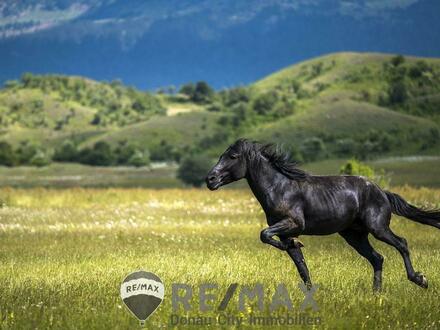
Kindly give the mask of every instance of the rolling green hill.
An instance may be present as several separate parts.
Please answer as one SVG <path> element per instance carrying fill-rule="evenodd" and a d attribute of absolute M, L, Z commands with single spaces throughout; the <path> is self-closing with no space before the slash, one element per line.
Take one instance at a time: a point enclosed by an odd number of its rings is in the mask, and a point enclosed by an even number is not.
<path fill-rule="evenodd" d="M 358 152 L 358 156 L 368 156 L 365 154 L 422 154 L 426 153 L 439 154 L 440 92 L 440 59 L 425 59 L 378 54 L 339 53 L 313 59 L 287 68 L 254 83 L 254 88 L 259 94 L 275 91 L 284 94 L 297 94 L 296 113 L 276 121 L 260 125 L 252 131 L 251 136 L 259 139 L 286 143 L 298 146 L 311 137 L 318 137 L 327 147 L 327 154 L 338 156 L 346 156 Z"/>
<path fill-rule="evenodd" d="M 18 148 L 26 142 L 36 145 L 49 155 L 68 140 L 80 151 L 85 148 L 92 148 L 97 142 L 107 142 L 112 149 L 123 143 L 133 143 L 143 150 L 148 149 L 159 160 L 175 159 L 188 152 L 203 152 L 213 156 L 238 137 L 243 136 L 271 142 L 282 142 L 295 150 L 296 156 L 305 161 L 342 157 L 372 158 L 384 155 L 399 156 L 422 154 L 440 154 L 440 59 L 427 59 L 380 54 L 336 53 L 297 64 L 275 73 L 251 85 L 215 92 L 207 91 L 203 98 L 190 96 L 191 92 L 176 94 L 156 94 L 144 92 L 123 85 L 119 82 L 98 82 L 79 77 L 25 75 L 18 81 L 8 81 L 0 91 L 0 140 Z"/>
<path fill-rule="evenodd" d="M 149 120 L 110 131 L 87 140 L 83 145 L 90 146 L 99 141 L 103 140 L 112 145 L 116 145 L 120 141 L 126 140 L 129 141 L 135 141 L 139 144 L 150 147 L 164 142 L 177 147 L 189 146 L 194 144 L 209 133 L 209 131 L 218 126 L 217 122 L 220 115 L 216 113 L 202 111 L 200 112 L 193 112 L 181 113 L 170 116 L 157 116 L 153 117 Z"/>

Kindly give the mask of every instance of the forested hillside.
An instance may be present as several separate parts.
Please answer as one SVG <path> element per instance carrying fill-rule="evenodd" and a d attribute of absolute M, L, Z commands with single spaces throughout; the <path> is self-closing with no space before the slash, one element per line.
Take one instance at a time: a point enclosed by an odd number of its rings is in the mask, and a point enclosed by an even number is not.
<path fill-rule="evenodd" d="M 285 144 L 297 159 L 306 162 L 329 158 L 354 157 L 364 159 L 387 155 L 439 154 L 440 142 L 440 60 L 378 54 L 338 53 L 318 58 L 289 67 L 251 85 L 215 91 L 206 82 L 188 83 L 178 89 L 164 88 L 152 93 L 125 86 L 120 81 L 98 82 L 86 78 L 51 75 L 43 76 L 24 74 L 19 81 L 8 81 L 0 91 L 0 140 L 1 144 L 0 163 L 7 165 L 31 164 L 43 165 L 54 160 L 99 165 L 128 164 L 138 166 L 147 164 L 151 161 L 179 161 L 183 156 L 193 153 L 215 156 L 228 144 L 238 137 L 246 137 Z"/>

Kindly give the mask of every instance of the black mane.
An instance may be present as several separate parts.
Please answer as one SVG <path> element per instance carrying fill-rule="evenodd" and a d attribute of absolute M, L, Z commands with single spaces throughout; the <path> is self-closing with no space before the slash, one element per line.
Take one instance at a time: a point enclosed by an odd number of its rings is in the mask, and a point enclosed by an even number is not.
<path fill-rule="evenodd" d="M 273 166 L 276 170 L 284 175 L 290 179 L 295 180 L 304 180 L 310 175 L 302 170 L 298 168 L 298 164 L 296 161 L 292 160 L 291 155 L 287 152 L 282 150 L 280 146 L 273 144 L 262 144 L 255 141 L 250 141 L 246 139 L 239 139 L 234 145 L 240 146 L 243 152 L 247 154 L 251 160 L 259 159 L 256 156 L 260 155 L 267 159 Z"/>

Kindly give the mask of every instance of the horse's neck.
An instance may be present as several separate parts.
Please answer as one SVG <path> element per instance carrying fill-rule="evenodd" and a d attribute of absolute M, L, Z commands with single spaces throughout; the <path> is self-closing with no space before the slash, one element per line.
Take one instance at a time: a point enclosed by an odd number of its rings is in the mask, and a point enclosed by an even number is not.
<path fill-rule="evenodd" d="M 265 160 L 260 160 L 259 166 L 249 166 L 248 171 L 246 178 L 251 189 L 253 193 L 264 209 L 268 208 L 271 201 L 271 193 L 275 187 L 277 181 L 282 174 L 275 170 L 272 165 Z"/>

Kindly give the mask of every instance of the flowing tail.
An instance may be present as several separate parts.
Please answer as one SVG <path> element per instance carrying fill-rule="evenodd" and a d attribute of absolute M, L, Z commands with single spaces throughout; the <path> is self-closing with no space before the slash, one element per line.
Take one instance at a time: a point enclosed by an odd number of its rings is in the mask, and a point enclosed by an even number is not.
<path fill-rule="evenodd" d="M 440 210 L 436 209 L 430 210 L 424 210 L 416 207 L 412 205 L 405 201 L 402 197 L 397 194 L 386 191 L 384 191 L 390 203 L 392 208 L 392 212 L 397 215 L 405 217 L 409 219 L 423 224 L 432 226 L 440 229 Z"/>

